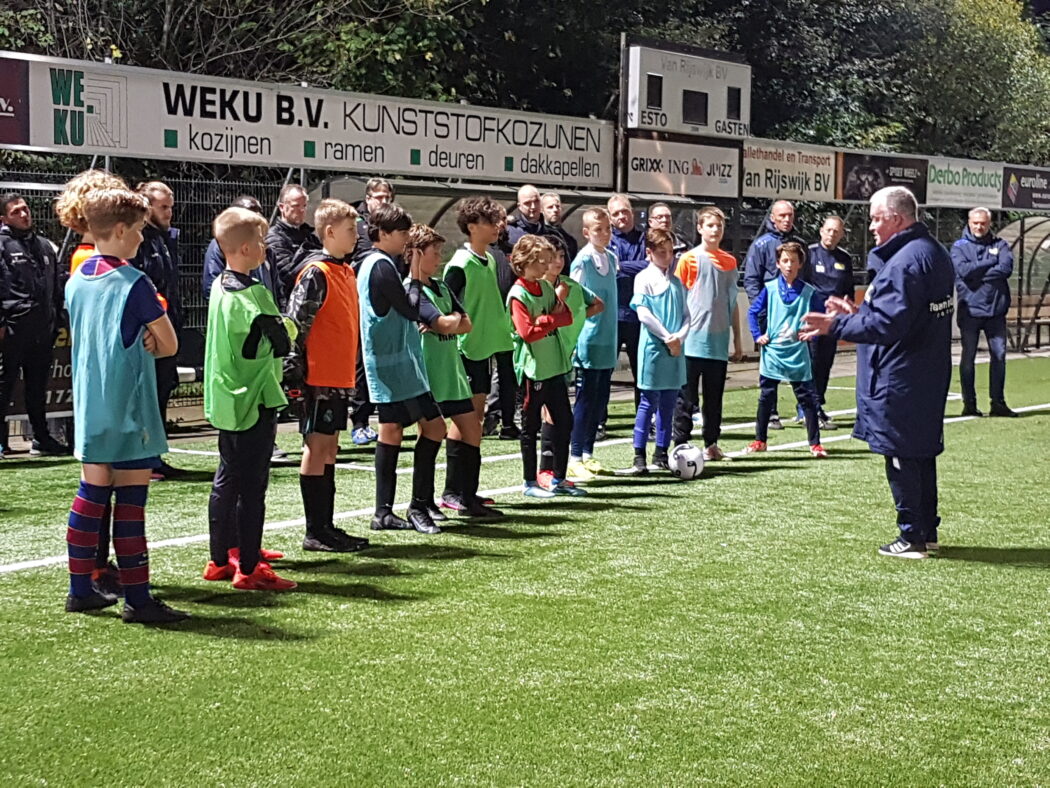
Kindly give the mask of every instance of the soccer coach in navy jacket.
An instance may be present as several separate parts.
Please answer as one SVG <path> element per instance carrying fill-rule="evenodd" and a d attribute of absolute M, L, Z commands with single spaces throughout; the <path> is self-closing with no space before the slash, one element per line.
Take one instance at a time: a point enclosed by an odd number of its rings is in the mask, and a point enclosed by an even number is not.
<path fill-rule="evenodd" d="M 964 405 L 962 416 L 981 416 L 976 400 L 974 363 L 980 332 L 984 330 L 990 354 L 990 415 L 1012 417 L 1018 415 L 1007 406 L 1004 395 L 1006 364 L 1007 323 L 1006 316 L 1010 302 L 1009 279 L 1013 270 L 1013 256 L 1008 243 L 990 233 L 991 213 L 987 208 L 974 208 L 968 214 L 968 226 L 960 240 L 956 241 L 951 250 L 951 258 L 955 269 L 958 300 L 957 321 L 961 331 L 962 347 L 960 374 Z"/>
<path fill-rule="evenodd" d="M 871 230 L 877 243 L 868 260 L 875 274 L 859 308 L 842 298 L 828 298 L 828 313 L 811 312 L 805 315 L 809 330 L 802 335 L 805 339 L 827 334 L 858 344 L 856 393 L 858 413 L 853 435 L 867 442 L 873 452 L 884 455 L 886 473 L 898 514 L 899 539 L 878 549 L 881 554 L 905 558 L 925 558 L 937 545 L 937 491 L 936 458 L 943 450 L 943 421 L 951 371 L 951 325 L 954 273 L 949 253 L 917 218 L 917 203 L 912 192 L 895 185 L 876 192 L 870 200 Z"/>

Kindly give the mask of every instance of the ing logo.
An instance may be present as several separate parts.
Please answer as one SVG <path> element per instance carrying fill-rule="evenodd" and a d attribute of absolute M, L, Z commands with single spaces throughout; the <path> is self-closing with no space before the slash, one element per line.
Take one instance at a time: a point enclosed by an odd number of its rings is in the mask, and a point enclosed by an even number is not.
<path fill-rule="evenodd" d="M 125 149 L 128 143 L 127 122 L 127 77 L 105 75 L 73 69 L 50 68 L 50 77 L 53 111 L 53 144 L 62 146 Z"/>

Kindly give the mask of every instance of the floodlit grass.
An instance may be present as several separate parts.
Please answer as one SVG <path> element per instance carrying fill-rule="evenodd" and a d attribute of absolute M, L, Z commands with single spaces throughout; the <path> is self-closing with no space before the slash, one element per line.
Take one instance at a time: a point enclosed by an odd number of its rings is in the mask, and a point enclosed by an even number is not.
<path fill-rule="evenodd" d="M 264 542 L 290 554 L 279 567 L 301 587 L 286 595 L 243 593 L 201 580 L 206 542 L 153 549 L 157 594 L 195 615 L 183 625 L 158 630 L 123 625 L 112 609 L 93 616 L 62 613 L 66 579 L 63 565 L 0 574 L 0 780 L 6 785 L 314 785 L 413 784 L 651 785 L 730 784 L 949 785 L 1046 783 L 1050 774 L 1048 459 L 1049 409 L 1014 420 L 988 419 L 949 423 L 940 469 L 944 548 L 936 560 L 902 561 L 876 556 L 875 547 L 895 536 L 895 517 L 879 459 L 853 440 L 828 441 L 829 460 L 813 461 L 803 447 L 709 466 L 700 481 L 611 478 L 592 483 L 586 500 L 529 501 L 512 492 L 496 496 L 509 517 L 499 524 L 451 524 L 441 536 L 381 533 L 375 549 L 348 557 L 301 553 L 299 526 L 271 530 Z M 75 486 L 76 465 L 68 460 L 14 460 L 0 464 L 0 565 L 63 554 L 64 517 Z M 148 529 L 153 541 L 203 533 L 213 456 L 184 454 L 170 459 L 193 472 L 187 480 L 152 485 Z M 1050 359 L 1029 359 L 1010 363 L 1007 394 L 1013 407 L 1050 403 Z M 274 470 L 267 519 L 273 522 L 301 517 L 296 466 Z M 369 507 L 373 478 L 365 471 L 339 470 L 338 512 Z M 481 485 L 489 490 L 520 484 L 520 460 L 485 464 Z M 753 421 L 756 389 L 727 395 L 728 424 Z M 632 451 L 624 442 L 598 452 L 609 467 L 627 467 Z M 611 438 L 627 437 L 631 418 L 622 403 L 614 409 Z M 746 429 L 729 429 L 721 445 L 737 452 L 754 436 Z M 805 441 L 804 428 L 793 425 L 771 436 L 774 445 Z M 514 454 L 517 444 L 485 440 L 485 455 Z M 852 392 L 834 390 L 828 409 L 851 409 Z M 370 452 L 352 448 L 340 461 L 369 465 Z M 351 533 L 365 534 L 366 516 L 341 521 Z M 399 501 L 410 492 L 408 475 L 399 478 Z M 208 452 L 213 440 L 179 445 Z M 781 413 L 789 413 L 790 392 L 782 387 Z M 282 433 L 281 444 L 296 449 L 296 435 Z"/>

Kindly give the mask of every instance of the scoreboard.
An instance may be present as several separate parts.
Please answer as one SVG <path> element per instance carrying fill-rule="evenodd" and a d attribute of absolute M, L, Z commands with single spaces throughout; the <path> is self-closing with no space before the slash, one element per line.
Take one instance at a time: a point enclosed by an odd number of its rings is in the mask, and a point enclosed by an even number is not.
<path fill-rule="evenodd" d="M 627 41 L 625 55 L 625 126 L 629 129 L 714 138 L 741 140 L 750 136 L 751 67 L 714 53 L 699 54 L 702 50 L 673 45 L 651 46 Z"/>

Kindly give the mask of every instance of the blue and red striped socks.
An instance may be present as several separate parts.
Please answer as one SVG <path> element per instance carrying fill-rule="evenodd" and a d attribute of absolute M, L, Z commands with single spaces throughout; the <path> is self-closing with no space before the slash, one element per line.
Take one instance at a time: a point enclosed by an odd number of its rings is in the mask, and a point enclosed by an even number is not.
<path fill-rule="evenodd" d="M 104 513 L 108 505 L 111 492 L 110 486 L 98 486 L 81 481 L 69 515 L 67 534 L 67 550 L 70 579 L 70 592 L 73 596 L 82 598 L 92 595 L 92 573 L 96 566 L 100 524 Z"/>
<path fill-rule="evenodd" d="M 134 607 L 149 601 L 149 567 L 145 527 L 145 508 L 148 495 L 148 485 L 114 487 L 115 502 L 113 507 L 112 540 L 126 603 Z"/>

